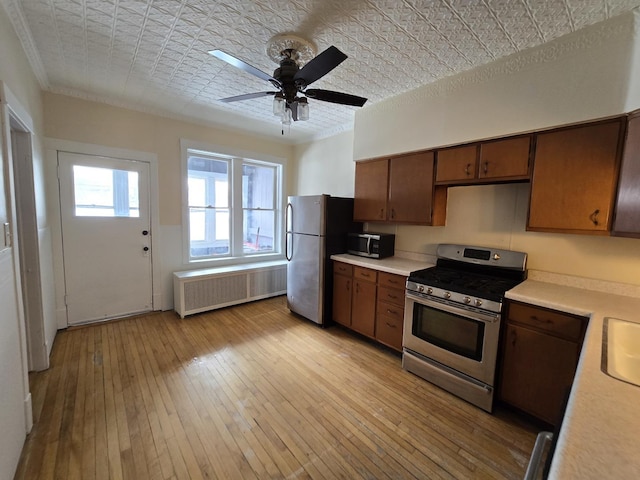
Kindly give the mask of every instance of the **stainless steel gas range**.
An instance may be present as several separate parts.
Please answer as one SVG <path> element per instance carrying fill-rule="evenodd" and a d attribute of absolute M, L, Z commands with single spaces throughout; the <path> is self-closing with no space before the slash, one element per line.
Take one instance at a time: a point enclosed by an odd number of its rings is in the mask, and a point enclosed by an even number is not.
<path fill-rule="evenodd" d="M 526 253 L 481 247 L 446 244 L 440 244 L 437 249 L 437 266 L 411 273 L 407 282 L 406 292 L 403 342 L 403 368 L 439 386 L 489 412 L 493 409 L 494 385 L 503 300 L 505 292 L 526 279 Z"/>

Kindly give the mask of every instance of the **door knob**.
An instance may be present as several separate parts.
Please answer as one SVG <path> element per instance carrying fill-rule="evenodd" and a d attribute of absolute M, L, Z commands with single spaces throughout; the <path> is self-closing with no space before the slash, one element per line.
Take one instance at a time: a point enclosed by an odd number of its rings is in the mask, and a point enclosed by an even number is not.
<path fill-rule="evenodd" d="M 150 247 L 147 246 L 143 247 L 143 251 L 146 252 L 150 251 L 149 250 L 149 248 Z"/>
<path fill-rule="evenodd" d="M 149 234 L 149 231 L 147 230 L 143 230 L 142 233 L 143 236 L 145 236 Z"/>

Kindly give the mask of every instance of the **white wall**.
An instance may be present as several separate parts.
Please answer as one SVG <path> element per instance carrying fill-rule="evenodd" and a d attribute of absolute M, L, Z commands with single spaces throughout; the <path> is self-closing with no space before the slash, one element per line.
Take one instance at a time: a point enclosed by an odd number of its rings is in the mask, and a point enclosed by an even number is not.
<path fill-rule="evenodd" d="M 160 248 L 153 260 L 159 259 L 163 289 L 161 304 L 163 309 L 171 309 L 173 305 L 172 272 L 194 268 L 183 261 L 182 208 L 182 184 L 180 139 L 191 140 L 200 144 L 218 146 L 226 151 L 255 152 L 255 158 L 267 157 L 284 159 L 286 171 L 293 155 L 293 149 L 291 145 L 245 134 L 231 130 L 223 130 L 204 125 L 187 122 L 66 96 L 46 93 L 44 97 L 45 125 L 45 137 L 52 139 L 82 143 L 155 154 L 158 160 L 160 202 L 159 206 L 160 232 L 152 232 L 159 239 Z M 56 301 L 59 310 L 64 309 L 64 290 L 61 277 L 58 273 Z M 56 182 L 55 157 L 47 166 L 46 176 L 52 187 Z M 58 203 L 57 192 L 52 188 L 48 200 L 51 206 Z M 285 178 L 285 196 L 289 194 L 293 179 Z M 211 265 L 203 263 L 198 265 L 204 268 Z"/>
<path fill-rule="evenodd" d="M 20 302 L 17 291 L 10 285 L 11 266 L 3 262 L 0 278 L 0 320 L 2 324 L 0 331 L 0 429 L 0 478 L 12 478 L 18 461 L 27 430 L 30 426 L 31 405 L 27 379 L 25 329 L 19 315 Z M 52 311 L 53 283 L 48 275 L 51 271 L 51 252 L 48 240 L 49 226 L 43 200 L 45 196 L 42 178 L 42 152 L 41 143 L 42 121 L 42 100 L 39 86 L 5 11 L 0 6 L 0 79 L 12 94 L 12 107 L 20 106 L 20 110 L 31 118 L 34 130 L 33 143 L 33 162 L 39 250 L 42 276 L 42 295 L 45 335 L 51 348 L 56 330 Z M 5 163 L 11 160 L 3 157 Z"/>
<path fill-rule="evenodd" d="M 291 173 L 295 182 L 292 189 L 294 195 L 313 195 L 326 193 L 336 196 L 354 197 L 355 170 L 352 163 L 353 155 L 353 131 L 348 131 L 314 142 L 297 145 L 294 150 L 295 161 L 292 165 Z"/>
<path fill-rule="evenodd" d="M 354 136 L 353 159 L 362 159 L 512 134 L 625 113 L 640 107 L 640 44 L 638 38 L 638 12 L 633 12 L 564 37 L 553 42 L 364 108 L 356 113 Z M 401 226 L 369 223 L 368 229 L 396 233 L 396 250 L 434 255 L 437 243 L 452 242 L 491 246 L 528 252 L 530 269 L 640 285 L 640 241 L 635 239 L 529 232 L 525 230 L 529 192 L 529 184 L 513 184 L 460 187 L 449 188 L 446 227 Z M 298 186 L 304 193 L 313 190 L 336 195 L 334 178 L 318 175 L 307 179 L 307 168 L 316 169 L 326 161 L 323 157 L 330 146 L 313 145 L 296 152 L 300 163 Z M 341 161 L 331 165 L 333 177 L 353 177 L 354 163 L 341 157 Z"/>

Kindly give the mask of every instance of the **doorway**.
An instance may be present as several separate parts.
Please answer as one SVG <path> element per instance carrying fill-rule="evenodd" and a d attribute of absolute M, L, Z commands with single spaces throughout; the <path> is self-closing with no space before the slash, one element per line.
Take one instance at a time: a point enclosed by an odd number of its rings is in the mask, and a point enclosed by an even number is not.
<path fill-rule="evenodd" d="M 153 310 L 153 286 L 149 163 L 142 161 L 79 153 L 58 151 L 58 170 L 66 309 L 68 326 L 122 317 Z"/>

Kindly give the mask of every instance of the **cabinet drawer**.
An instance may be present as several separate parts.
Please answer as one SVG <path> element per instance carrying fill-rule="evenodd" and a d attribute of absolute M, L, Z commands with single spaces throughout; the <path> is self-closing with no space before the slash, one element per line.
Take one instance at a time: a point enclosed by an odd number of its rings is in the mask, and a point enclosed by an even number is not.
<path fill-rule="evenodd" d="M 379 315 L 383 315 L 387 317 L 392 318 L 396 321 L 402 323 L 404 319 L 404 308 L 397 305 L 392 304 L 382 301 L 378 301 L 377 306 L 377 312 Z"/>
<path fill-rule="evenodd" d="M 353 271 L 353 275 L 355 279 L 359 279 L 364 281 L 373 282 L 377 282 L 377 271 L 370 269 L 362 267 L 355 266 Z"/>
<path fill-rule="evenodd" d="M 335 261 L 334 264 L 334 273 L 336 273 L 347 276 L 352 276 L 353 272 L 353 267 L 352 265 L 341 262 Z"/>
<path fill-rule="evenodd" d="M 403 318 L 398 319 L 394 316 L 390 316 L 380 313 L 379 312 L 376 321 L 376 338 L 379 342 L 384 344 L 399 351 L 402 351 Z M 382 305 L 379 301 L 378 308 Z M 386 309 L 381 310 L 386 312 Z"/>
<path fill-rule="evenodd" d="M 380 286 L 378 288 L 378 299 L 381 301 L 387 302 L 398 306 L 403 307 L 405 302 L 405 290 Z"/>
<path fill-rule="evenodd" d="M 392 274 L 384 272 L 378 272 L 378 281 L 379 285 L 389 287 L 391 288 L 404 289 L 406 285 L 406 277 L 399 275 Z"/>
<path fill-rule="evenodd" d="M 509 303 L 508 316 L 508 322 L 514 322 L 556 335 L 577 342 L 581 342 L 586 322 L 586 318 L 573 316 L 560 312 L 543 309 L 524 304 L 516 303 Z"/>

